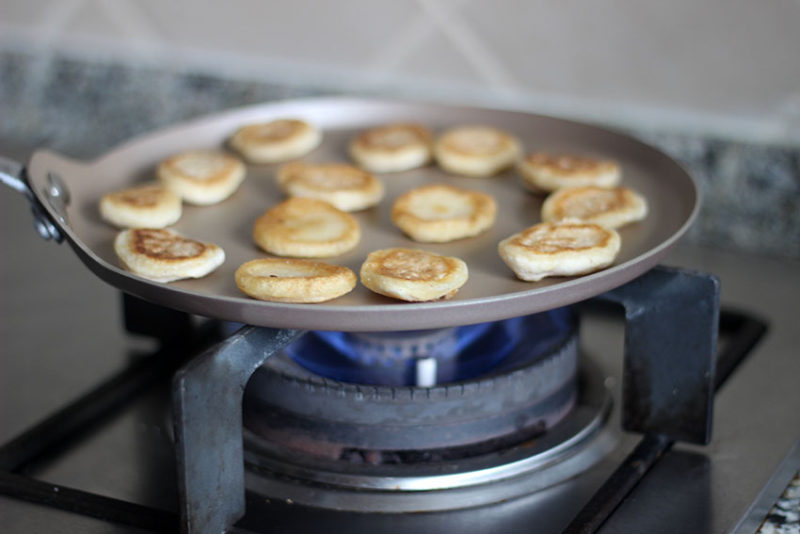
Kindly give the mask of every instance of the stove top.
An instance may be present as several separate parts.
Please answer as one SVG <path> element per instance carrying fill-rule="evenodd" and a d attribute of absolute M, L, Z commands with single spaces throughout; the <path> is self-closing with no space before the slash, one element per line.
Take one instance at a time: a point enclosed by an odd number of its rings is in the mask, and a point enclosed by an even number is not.
<path fill-rule="evenodd" d="M 0 266 L 0 440 L 5 443 L 97 385 L 126 369 L 131 394 L 122 398 L 119 409 L 76 439 L 63 443 L 3 482 L 10 483 L 15 477 L 45 482 L 26 488 L 30 492 L 70 494 L 70 488 L 131 505 L 125 514 L 147 516 L 154 528 L 173 529 L 178 498 L 169 410 L 169 378 L 181 355 L 172 350 L 148 359 L 156 347 L 152 339 L 125 332 L 120 295 L 92 276 L 71 253 L 39 239 L 19 221 L 29 221 L 25 199 L 0 194 L 0 242 L 6 251 Z M 698 532 L 754 531 L 800 465 L 795 447 L 800 437 L 800 358 L 795 357 L 800 341 L 794 309 L 800 295 L 800 271 L 798 264 L 679 245 L 667 262 L 716 274 L 722 282 L 722 305 L 744 310 L 770 323 L 769 333 L 716 395 L 712 442 L 706 446 L 678 443 L 656 464 L 598 532 L 672 532 L 676 530 Z M 486 530 L 504 520 L 503 531 L 528 531 L 533 523 L 542 531 L 559 531 L 576 515 L 640 441 L 640 436 L 620 430 L 623 323 L 617 315 L 587 310 L 581 316 L 580 354 L 594 365 L 615 402 L 606 430 L 615 446 L 588 471 L 529 496 L 490 507 L 403 515 L 398 517 L 306 507 L 288 498 L 263 497 L 249 474 L 248 512 L 237 528 L 257 532 L 265 524 L 278 531 L 317 531 L 320 525 L 345 519 L 352 530 L 437 532 L 447 528 Z M 143 530 L 14 498 L 0 497 L 0 528 L 5 532 L 139 532 Z M 86 402 L 90 405 L 105 397 L 106 391 L 97 391 Z M 542 507 L 550 510 L 546 517 L 528 511 Z M 149 388 L 152 376 L 164 377 Z"/>

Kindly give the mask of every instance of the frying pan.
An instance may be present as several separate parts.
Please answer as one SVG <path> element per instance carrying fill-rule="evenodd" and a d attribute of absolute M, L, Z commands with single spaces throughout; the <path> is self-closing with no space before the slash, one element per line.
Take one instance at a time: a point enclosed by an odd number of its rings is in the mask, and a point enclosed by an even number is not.
<path fill-rule="evenodd" d="M 45 237 L 64 238 L 91 271 L 115 288 L 158 304 L 194 314 L 255 325 L 286 328 L 350 331 L 415 330 L 479 323 L 539 312 L 587 299 L 630 281 L 657 264 L 688 228 L 699 210 L 699 194 L 693 179 L 671 158 L 634 138 L 593 126 L 545 116 L 519 112 L 368 99 L 326 98 L 283 101 L 237 109 L 187 122 L 136 138 L 92 161 L 76 161 L 46 150 L 36 151 L 25 170 L 5 160 L 0 173 L 4 181 L 30 198 L 39 231 Z M 470 178 L 450 175 L 434 166 L 381 176 L 387 190 L 380 206 L 355 214 L 362 228 L 362 241 L 355 250 L 328 261 L 357 270 L 370 250 L 391 247 L 412 247 L 463 258 L 469 266 L 469 280 L 452 299 L 425 303 L 400 302 L 373 293 L 359 284 L 353 292 L 322 304 L 292 304 L 257 301 L 244 295 L 236 288 L 233 272 L 243 262 L 266 255 L 251 242 L 252 223 L 263 211 L 285 199 L 273 180 L 277 165 L 249 165 L 246 181 L 235 194 L 218 205 L 203 207 L 185 205 L 182 219 L 172 227 L 188 237 L 219 244 L 226 252 L 227 260 L 217 271 L 201 279 L 158 284 L 123 270 L 112 248 L 117 230 L 100 220 L 97 203 L 103 194 L 154 178 L 154 167 L 165 158 L 184 149 L 224 148 L 230 135 L 242 124 L 296 116 L 316 124 L 324 131 L 323 144 L 303 159 L 316 162 L 347 161 L 346 143 L 358 130 L 391 122 L 420 122 L 438 131 L 454 125 L 483 124 L 505 129 L 518 137 L 527 151 L 542 150 L 612 158 L 622 166 L 622 184 L 635 189 L 647 198 L 651 210 L 646 220 L 621 228 L 622 247 L 615 264 L 604 270 L 584 276 L 551 278 L 534 283 L 519 281 L 497 255 L 498 241 L 538 222 L 543 197 L 525 191 L 513 169 L 490 178 Z M 499 204 L 496 225 L 481 235 L 444 244 L 424 244 L 411 241 L 390 223 L 392 201 L 408 189 L 436 181 L 492 194 Z"/>

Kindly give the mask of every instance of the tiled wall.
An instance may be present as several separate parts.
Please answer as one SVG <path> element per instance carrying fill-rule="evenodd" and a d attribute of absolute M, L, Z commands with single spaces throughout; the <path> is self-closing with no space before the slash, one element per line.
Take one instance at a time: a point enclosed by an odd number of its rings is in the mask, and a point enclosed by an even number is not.
<path fill-rule="evenodd" d="M 725 0 L 654 2 L 619 0 L 592 2 L 544 0 L 327 0 L 197 2 L 190 0 L 4 0 L 0 8 L 0 48 L 34 51 L 41 57 L 57 52 L 98 59 L 218 73 L 238 78 L 418 96 L 530 109 L 615 124 L 707 132 L 760 142 L 800 144 L 800 3 L 796 0 Z"/>

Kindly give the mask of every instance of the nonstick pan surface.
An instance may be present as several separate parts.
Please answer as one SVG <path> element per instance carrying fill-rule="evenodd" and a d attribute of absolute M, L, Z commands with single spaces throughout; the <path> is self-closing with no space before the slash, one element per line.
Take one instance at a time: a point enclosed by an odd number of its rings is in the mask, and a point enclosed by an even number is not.
<path fill-rule="evenodd" d="M 60 214 L 48 191 L 52 189 L 50 174 L 58 176 L 68 189 L 70 200 L 60 223 L 63 234 L 84 263 L 100 278 L 119 289 L 158 304 L 200 315 L 261 326 L 288 328 L 350 331 L 417 330 L 484 322 L 539 312 L 590 298 L 631 280 L 656 265 L 689 227 L 699 207 L 698 190 L 691 177 L 668 156 L 628 136 L 584 124 L 529 113 L 377 100 L 333 98 L 286 101 L 242 108 L 188 122 L 137 138 L 90 162 L 78 162 L 47 151 L 35 152 L 27 171 L 32 190 L 54 219 Z M 465 286 L 450 300 L 411 304 L 376 295 L 360 284 L 351 294 L 321 304 L 291 304 L 256 301 L 239 292 L 233 273 L 242 262 L 265 256 L 252 242 L 252 225 L 259 215 L 285 198 L 275 184 L 276 165 L 249 165 L 246 181 L 234 195 L 216 206 L 202 207 L 185 205 L 182 219 L 172 227 L 188 237 L 216 243 L 224 248 L 227 258 L 221 267 L 206 278 L 165 283 L 151 282 L 122 269 L 112 247 L 117 230 L 99 219 L 98 204 L 102 194 L 153 179 L 155 167 L 163 159 L 179 151 L 201 148 L 225 148 L 228 137 L 242 124 L 286 117 L 299 117 L 314 123 L 324 131 L 323 145 L 302 159 L 315 162 L 349 161 L 346 149 L 349 139 L 364 128 L 396 121 L 423 123 L 437 132 L 454 125 L 481 124 L 504 128 L 519 137 L 526 151 L 545 150 L 617 159 L 623 170 L 622 184 L 640 192 L 647 198 L 651 210 L 646 220 L 621 228 L 622 248 L 614 266 L 586 276 L 550 278 L 536 283 L 519 281 L 497 255 L 498 241 L 540 221 L 542 197 L 524 190 L 514 169 L 490 178 L 472 178 L 450 175 L 432 165 L 418 170 L 380 175 L 386 187 L 386 197 L 378 207 L 355 214 L 362 228 L 362 241 L 355 250 L 327 261 L 358 270 L 369 251 L 390 247 L 413 247 L 462 258 L 468 264 L 470 276 Z M 499 206 L 496 225 L 480 236 L 443 244 L 419 244 L 404 236 L 389 220 L 393 199 L 411 188 L 437 181 L 493 194 Z"/>

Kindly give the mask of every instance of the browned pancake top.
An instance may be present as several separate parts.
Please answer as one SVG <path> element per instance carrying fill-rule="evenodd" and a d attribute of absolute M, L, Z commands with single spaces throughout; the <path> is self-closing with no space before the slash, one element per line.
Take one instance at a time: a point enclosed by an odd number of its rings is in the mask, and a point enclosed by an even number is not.
<path fill-rule="evenodd" d="M 546 170 L 554 174 L 563 176 L 580 175 L 608 172 L 614 169 L 617 165 L 613 161 L 596 159 L 592 158 L 573 155 L 544 153 L 545 152 L 537 152 L 529 155 L 525 158 L 525 162 L 532 167 Z"/>
<path fill-rule="evenodd" d="M 567 191 L 561 198 L 561 202 L 556 205 L 555 211 L 558 218 L 573 217 L 586 219 L 598 214 L 622 209 L 629 205 L 626 195 L 626 190 L 622 188 L 609 189 L 598 187 L 585 187 L 571 191 Z"/>
<path fill-rule="evenodd" d="M 383 151 L 399 151 L 411 145 L 420 144 L 430 144 L 432 136 L 429 130 L 423 126 L 416 124 L 392 124 L 387 126 L 378 127 L 365 131 L 356 138 L 355 143 L 366 149 L 375 149 Z"/>
<path fill-rule="evenodd" d="M 375 179 L 371 174 L 348 164 L 338 163 L 316 164 L 308 164 L 301 162 L 293 162 L 282 167 L 279 172 L 279 179 L 282 185 L 290 186 L 294 183 L 299 183 L 317 189 L 334 191 L 352 189 L 360 189 L 369 185 Z"/>
<path fill-rule="evenodd" d="M 447 133 L 441 139 L 442 146 L 448 150 L 469 156 L 490 156 L 509 149 L 513 144 L 512 138 L 507 134 L 494 128 L 483 126 L 459 127 Z"/>
<path fill-rule="evenodd" d="M 454 269 L 448 258 L 428 253 L 420 250 L 404 249 L 394 249 L 379 258 L 375 258 L 376 272 L 381 275 L 407 280 L 417 281 L 424 280 L 440 280 L 444 278 Z"/>
<path fill-rule="evenodd" d="M 271 142 L 282 141 L 292 137 L 298 133 L 307 129 L 307 124 L 301 120 L 291 119 L 279 119 L 270 122 L 250 125 L 242 128 L 241 135 L 249 142 Z"/>
<path fill-rule="evenodd" d="M 541 254 L 555 254 L 567 251 L 577 251 L 606 246 L 611 238 L 611 232 L 598 225 L 573 223 L 563 224 L 541 223 L 521 232 L 511 243 L 524 247 Z"/>
<path fill-rule="evenodd" d="M 152 207 L 158 205 L 166 193 L 164 189 L 161 185 L 146 185 L 118 192 L 111 195 L 113 200 L 136 207 Z"/>
<path fill-rule="evenodd" d="M 133 229 L 131 245 L 135 252 L 157 259 L 166 261 L 175 260 L 183 260 L 200 256 L 206 251 L 206 246 L 201 242 L 179 236 L 169 230 L 159 229 Z"/>

